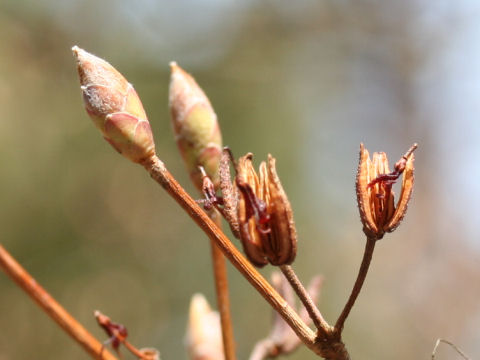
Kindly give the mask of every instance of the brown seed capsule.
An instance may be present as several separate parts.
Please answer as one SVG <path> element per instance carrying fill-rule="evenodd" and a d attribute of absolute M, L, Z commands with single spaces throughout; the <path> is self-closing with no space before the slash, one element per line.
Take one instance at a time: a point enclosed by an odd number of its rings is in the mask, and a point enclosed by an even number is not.
<path fill-rule="evenodd" d="M 406 213 L 408 202 L 412 194 L 414 181 L 414 156 L 413 151 L 418 147 L 415 143 L 400 160 L 395 164 L 394 171 L 390 172 L 388 164 L 388 160 L 385 153 L 374 153 L 371 161 L 368 150 L 364 148 L 363 144 L 360 144 L 360 152 L 359 163 L 356 182 L 356 189 L 358 206 L 365 234 L 370 238 L 381 239 L 386 232 L 392 232 L 400 223 Z M 403 176 L 400 196 L 398 201 L 395 205 L 394 194 L 392 187 L 395 182 L 403 173 Z"/>
<path fill-rule="evenodd" d="M 259 170 L 260 176 L 256 173 L 252 163 L 252 154 L 249 153 L 238 161 L 235 183 L 238 190 L 239 199 L 237 207 L 240 236 L 246 255 L 253 264 L 260 267 L 270 263 L 276 266 L 290 264 L 295 259 L 297 239 L 293 215 L 290 204 L 276 172 L 275 159 L 269 154 L 268 163 L 262 162 Z"/>
<path fill-rule="evenodd" d="M 134 162 L 141 162 L 151 157 L 156 153 L 151 128 L 139 97 L 131 84 L 113 67 L 107 62 L 75 46 L 71 49 L 77 60 L 78 71 L 86 110 L 107 141 L 120 153 Z"/>

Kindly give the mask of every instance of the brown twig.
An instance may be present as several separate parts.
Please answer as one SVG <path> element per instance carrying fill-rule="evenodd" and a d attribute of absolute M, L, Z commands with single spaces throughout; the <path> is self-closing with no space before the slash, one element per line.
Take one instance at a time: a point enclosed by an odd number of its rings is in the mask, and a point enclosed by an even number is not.
<path fill-rule="evenodd" d="M 217 304 L 220 315 L 221 322 L 222 336 L 225 358 L 227 360 L 236 360 L 235 350 L 235 346 L 230 308 L 230 301 L 229 296 L 227 271 L 225 258 L 221 250 L 213 240 L 210 240 L 214 275 L 217 299 Z M 222 229 L 221 218 L 217 210 L 213 209 L 209 214 L 210 218 L 214 221 L 218 228 Z"/>
<path fill-rule="evenodd" d="M 285 322 L 278 313 L 274 311 L 272 328 L 269 335 L 265 338 L 256 343 L 248 360 L 263 360 L 269 358 L 275 358 L 279 356 L 284 356 L 289 354 L 296 350 L 302 343 L 293 331 Z M 274 287 L 285 300 L 293 307 L 295 306 L 295 295 L 293 290 L 286 278 L 279 271 L 272 273 L 272 283 Z M 319 276 L 315 276 L 310 282 L 307 290 L 313 302 L 317 302 L 319 297 L 320 291 L 323 281 L 323 277 Z M 304 320 L 307 325 L 311 325 L 312 321 L 304 306 L 300 312 L 300 317 Z"/>
<path fill-rule="evenodd" d="M 367 239 L 363 257 L 357 277 L 354 285 L 348 300 L 334 327 L 334 332 L 337 336 L 341 335 L 344 325 L 345 321 L 349 314 L 360 292 L 367 274 L 369 267 L 373 254 L 376 242 L 376 239 L 368 237 Z"/>
<path fill-rule="evenodd" d="M 36 281 L 8 252 L 1 244 L 0 246 L 0 265 L 7 274 L 67 333 L 89 353 L 95 359 L 114 360 L 118 359 L 107 351 L 102 351 L 103 345 L 95 338 L 56 301 L 48 292 L 39 285 Z"/>
<path fill-rule="evenodd" d="M 315 304 L 307 291 L 297 276 L 293 269 L 290 265 L 281 265 L 280 268 L 282 272 L 294 290 L 297 295 L 304 306 L 307 312 L 313 323 L 318 330 L 320 334 L 325 336 L 330 330 L 330 326 L 323 317 L 317 306 Z"/>
<path fill-rule="evenodd" d="M 236 268 L 283 318 L 295 332 L 306 346 L 319 355 L 321 351 L 317 345 L 315 333 L 304 323 L 298 315 L 288 304 L 243 256 L 225 235 L 208 216 L 178 183 L 168 171 L 163 163 L 157 156 L 154 156 L 142 164 L 150 174 L 153 179 L 161 185 L 188 214 L 195 222 L 220 249 Z"/>
<path fill-rule="evenodd" d="M 466 360 L 470 360 L 470 358 L 454 344 L 446 340 L 442 339 L 437 339 L 436 343 L 433 350 L 431 357 L 432 360 L 435 360 L 436 352 L 439 345 L 442 342 L 451 346 L 462 358 Z"/>
<path fill-rule="evenodd" d="M 136 347 L 126 340 L 123 340 L 122 342 L 127 349 L 135 356 L 139 359 L 144 360 L 148 360 L 151 358 L 145 355 L 142 351 L 136 348 Z"/>

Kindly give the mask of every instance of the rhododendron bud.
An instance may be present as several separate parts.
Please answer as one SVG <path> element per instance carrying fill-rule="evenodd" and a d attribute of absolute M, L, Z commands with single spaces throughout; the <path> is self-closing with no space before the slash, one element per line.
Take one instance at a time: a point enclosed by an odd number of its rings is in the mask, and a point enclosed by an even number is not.
<path fill-rule="evenodd" d="M 216 115 L 209 100 L 203 91 L 197 84 L 193 77 L 187 73 L 174 62 L 171 62 L 171 76 L 169 94 L 169 103 L 173 128 L 179 150 L 192 180 L 198 190 L 202 191 L 202 175 L 199 169 L 201 165 L 204 169 L 217 188 L 219 182 L 218 171 L 220 159 L 222 152 L 222 139 Z"/>
<path fill-rule="evenodd" d="M 151 128 L 139 97 L 131 84 L 112 66 L 107 62 L 75 46 L 71 48 L 77 60 L 77 66 L 86 110 L 89 115 L 106 140 L 121 154 L 134 162 L 139 163 L 152 157 L 156 153 Z"/>
<path fill-rule="evenodd" d="M 190 305 L 189 316 L 189 320 L 186 339 L 186 343 L 190 356 L 191 360 L 224 360 L 222 337 L 219 314 L 211 309 L 205 297 L 201 294 L 195 294 L 192 298 Z"/>

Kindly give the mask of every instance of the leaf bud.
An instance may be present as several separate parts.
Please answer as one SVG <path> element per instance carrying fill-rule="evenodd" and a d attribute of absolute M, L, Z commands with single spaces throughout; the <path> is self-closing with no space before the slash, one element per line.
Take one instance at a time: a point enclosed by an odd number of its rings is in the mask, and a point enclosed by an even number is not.
<path fill-rule="evenodd" d="M 202 175 L 198 167 L 203 167 L 217 189 L 219 182 L 218 170 L 222 149 L 222 140 L 217 118 L 210 101 L 191 75 L 186 72 L 174 62 L 170 63 L 171 71 L 171 76 L 169 92 L 169 104 L 173 128 L 178 147 L 192 181 L 198 190 L 202 191 Z"/>
<path fill-rule="evenodd" d="M 220 320 L 219 314 L 215 311 L 213 311 L 205 298 L 202 294 L 195 294 L 192 298 L 190 304 L 189 317 L 189 321 L 187 330 L 186 343 L 191 360 L 224 360 L 224 356 Z"/>
<path fill-rule="evenodd" d="M 152 157 L 156 153 L 151 128 L 139 97 L 131 84 L 112 66 L 107 62 L 74 45 L 72 50 L 77 62 L 77 67 L 86 110 L 89 115 L 106 140 L 121 154 L 132 161 L 139 163 Z"/>

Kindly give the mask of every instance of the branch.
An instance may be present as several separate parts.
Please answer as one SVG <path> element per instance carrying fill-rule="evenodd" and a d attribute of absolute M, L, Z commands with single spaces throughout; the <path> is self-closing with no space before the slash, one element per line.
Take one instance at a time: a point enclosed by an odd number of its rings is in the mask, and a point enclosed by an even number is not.
<path fill-rule="evenodd" d="M 287 355 L 296 350 L 302 342 L 280 316 L 276 311 L 273 315 L 273 324 L 269 335 L 265 338 L 257 342 L 248 360 L 263 360 L 269 358 L 274 358 Z M 293 308 L 295 305 L 295 294 L 287 279 L 278 272 L 272 273 L 272 283 L 274 287 L 285 299 Z M 315 276 L 310 282 L 308 289 L 308 293 L 313 302 L 317 302 L 319 297 L 320 290 L 324 279 L 320 276 Z M 300 316 L 310 327 L 312 320 L 303 306 L 300 312 Z"/>
<path fill-rule="evenodd" d="M 222 338 L 225 356 L 225 360 L 236 360 L 232 321 L 231 317 L 229 296 L 227 271 L 225 258 L 221 250 L 213 240 L 211 240 L 211 248 L 213 268 L 214 274 L 218 308 L 221 322 Z M 216 210 L 212 210 L 209 215 L 210 217 L 216 224 L 221 231 L 222 227 L 220 214 Z"/>
<path fill-rule="evenodd" d="M 16 282 L 54 321 L 78 343 L 95 359 L 116 360 L 117 358 L 107 351 L 103 351 L 103 345 L 95 338 L 56 301 L 50 294 L 39 285 L 36 281 L 8 252 L 1 244 L 0 247 L 0 266 L 12 280 Z"/>
<path fill-rule="evenodd" d="M 284 265 L 279 267 L 294 290 L 304 306 L 310 318 L 315 326 L 324 337 L 328 333 L 330 329 L 330 325 L 326 322 L 322 315 L 307 291 L 297 276 L 293 269 L 290 265 Z"/>
<path fill-rule="evenodd" d="M 159 160 L 157 156 L 153 156 L 142 164 L 156 182 L 160 184 L 188 214 L 195 222 L 220 249 L 229 260 L 237 269 L 251 284 L 284 319 L 301 339 L 311 350 L 320 355 L 320 351 L 316 345 L 315 340 L 315 333 L 309 328 L 289 305 L 257 271 L 236 248 L 226 236 L 178 183 L 168 171 L 163 163 Z"/>
<path fill-rule="evenodd" d="M 372 257 L 376 242 L 376 239 L 368 237 L 367 239 L 363 257 L 357 278 L 349 298 L 346 304 L 335 325 L 334 331 L 337 335 L 341 335 L 343 329 L 344 323 L 350 312 L 360 292 L 367 274 Z"/>

